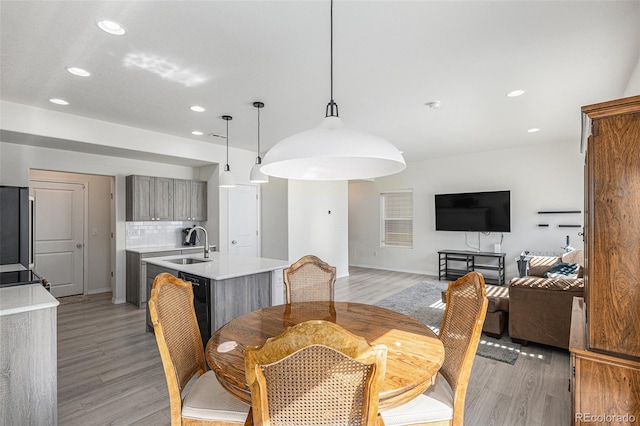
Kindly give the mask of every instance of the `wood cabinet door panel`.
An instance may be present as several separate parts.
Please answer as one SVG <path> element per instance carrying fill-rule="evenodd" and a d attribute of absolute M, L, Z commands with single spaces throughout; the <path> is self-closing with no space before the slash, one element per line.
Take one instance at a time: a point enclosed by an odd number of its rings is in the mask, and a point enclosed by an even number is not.
<path fill-rule="evenodd" d="M 640 370 L 604 361 L 577 358 L 576 363 L 576 380 L 577 402 L 574 420 L 576 425 L 594 423 L 594 418 L 600 416 L 604 417 L 608 416 L 612 421 L 595 421 L 598 424 L 635 424 L 630 419 L 640 420 Z M 621 420 L 616 420 L 619 415 Z M 625 415 L 628 420 L 624 421 Z"/>
<path fill-rule="evenodd" d="M 174 182 L 174 220 L 181 221 L 191 220 L 191 186 L 189 180 L 175 179 Z"/>
<path fill-rule="evenodd" d="M 169 178 L 159 178 L 155 178 L 155 214 L 156 220 L 173 220 L 174 203 L 173 196 L 174 192 L 173 179 Z"/>
<path fill-rule="evenodd" d="M 201 181 L 191 181 L 191 185 L 190 200 L 191 220 L 206 221 L 207 219 L 207 182 Z"/>
<path fill-rule="evenodd" d="M 640 358 L 640 310 L 637 306 L 640 302 L 640 224 L 640 113 L 603 118 L 594 122 L 594 138 L 588 149 L 590 192 L 587 196 L 591 199 L 587 247 L 588 261 L 587 292 L 589 348 L 597 350 Z"/>
<path fill-rule="evenodd" d="M 127 215 L 126 219 L 130 221 L 151 221 L 155 216 L 155 181 L 154 177 L 133 175 L 127 177 L 127 207 Z"/>

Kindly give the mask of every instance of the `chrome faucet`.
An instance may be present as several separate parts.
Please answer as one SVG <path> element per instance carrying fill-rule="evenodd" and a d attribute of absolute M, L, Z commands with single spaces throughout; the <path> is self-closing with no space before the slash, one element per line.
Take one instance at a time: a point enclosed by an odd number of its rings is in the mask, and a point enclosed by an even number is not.
<path fill-rule="evenodd" d="M 209 254 L 210 250 L 209 246 L 208 235 L 207 231 L 204 227 L 200 226 L 193 226 L 188 232 L 185 238 L 185 242 L 189 242 L 192 233 L 197 229 L 201 229 L 204 233 L 204 256 L 205 258 L 209 258 Z"/>

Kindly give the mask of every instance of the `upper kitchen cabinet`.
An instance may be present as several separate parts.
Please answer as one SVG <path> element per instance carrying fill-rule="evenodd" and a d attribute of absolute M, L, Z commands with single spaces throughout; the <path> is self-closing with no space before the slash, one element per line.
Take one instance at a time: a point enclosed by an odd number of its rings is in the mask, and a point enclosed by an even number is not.
<path fill-rule="evenodd" d="M 203 181 L 194 181 L 190 180 L 174 179 L 174 220 L 187 221 L 185 220 L 202 221 L 207 221 L 207 182 Z"/>
<path fill-rule="evenodd" d="M 174 179 L 148 176 L 131 175 L 126 177 L 126 221 L 146 221 L 173 220 L 174 216 Z"/>

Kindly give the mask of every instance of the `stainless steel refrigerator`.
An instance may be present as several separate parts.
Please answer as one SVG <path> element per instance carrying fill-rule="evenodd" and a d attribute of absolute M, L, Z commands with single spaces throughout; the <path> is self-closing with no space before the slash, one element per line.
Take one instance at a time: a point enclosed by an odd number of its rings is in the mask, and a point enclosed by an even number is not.
<path fill-rule="evenodd" d="M 0 186 L 0 284 L 11 285 L 31 283 L 38 280 L 34 272 L 34 252 L 33 239 L 34 235 L 33 214 L 34 198 L 29 196 L 29 187 Z"/>

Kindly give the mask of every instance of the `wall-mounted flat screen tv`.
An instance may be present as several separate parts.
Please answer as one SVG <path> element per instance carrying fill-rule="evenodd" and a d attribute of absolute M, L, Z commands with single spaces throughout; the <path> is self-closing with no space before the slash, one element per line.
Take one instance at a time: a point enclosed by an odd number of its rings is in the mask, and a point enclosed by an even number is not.
<path fill-rule="evenodd" d="M 499 191 L 467 193 L 435 194 L 435 214 L 437 231 L 497 232 L 510 232 L 510 190 Z"/>

